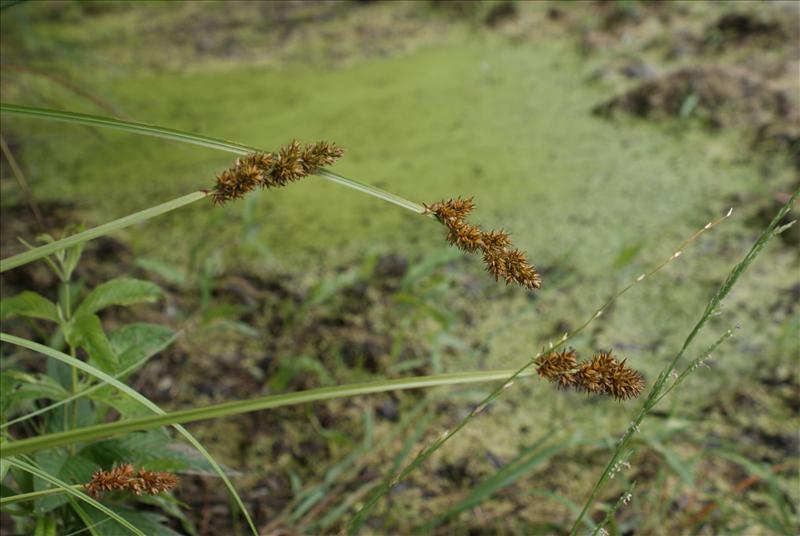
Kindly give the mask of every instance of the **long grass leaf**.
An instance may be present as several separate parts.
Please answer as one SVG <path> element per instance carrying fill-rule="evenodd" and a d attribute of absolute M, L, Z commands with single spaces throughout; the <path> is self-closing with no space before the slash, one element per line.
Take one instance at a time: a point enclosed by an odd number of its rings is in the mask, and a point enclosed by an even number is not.
<path fill-rule="evenodd" d="M 119 515 L 90 496 L 33 465 L 23 461 L 12 458 L 7 458 L 7 463 L 31 474 L 59 488 L 65 493 L 80 500 L 88 503 L 119 523 L 126 528 L 132 533 L 141 536 L 147 536 Z"/>
<path fill-rule="evenodd" d="M 91 240 L 110 233 L 153 218 L 207 197 L 208 193 L 197 191 L 177 198 L 161 204 L 126 216 L 113 221 L 50 243 L 21 253 L 0 261 L 0 273 L 10 270 L 74 245 Z"/>
<path fill-rule="evenodd" d="M 446 432 L 438 438 L 428 447 L 420 451 L 414 459 L 392 478 L 387 478 L 384 485 L 380 486 L 351 521 L 348 528 L 349 533 L 353 534 L 353 527 L 359 526 L 364 520 L 362 511 L 371 507 L 383 495 L 389 492 L 391 488 L 409 475 L 434 453 L 457 434 L 486 407 L 497 399 L 505 389 L 510 388 L 518 377 L 529 374 L 529 370 L 534 366 L 536 359 L 546 352 L 562 346 L 584 330 L 606 310 L 610 305 L 636 285 L 652 277 L 670 263 L 681 256 L 683 249 L 696 240 L 705 232 L 713 228 L 731 215 L 731 210 L 727 214 L 707 224 L 681 243 L 676 252 L 649 271 L 640 275 L 610 298 L 591 316 L 582 324 L 571 333 L 565 333 L 556 343 L 550 342 L 547 349 L 535 355 L 512 374 L 498 388 L 493 391 L 451 430 Z"/>
<path fill-rule="evenodd" d="M 122 120 L 110 117 L 4 103 L 0 103 L 0 112 L 33 118 L 45 119 L 118 130 L 141 135 L 152 136 L 178 142 L 187 143 L 240 155 L 245 155 L 262 149 L 230 141 L 159 126 Z M 418 213 L 426 211 L 423 206 L 381 189 L 342 176 L 325 169 L 320 169 L 315 173 L 319 176 L 338 184 L 346 186 Z"/>
<path fill-rule="evenodd" d="M 571 529 L 570 536 L 575 535 L 581 522 L 596 498 L 600 490 L 610 478 L 614 467 L 624 456 L 634 435 L 645 417 L 661 398 L 672 372 L 682 360 L 688 348 L 741 276 L 760 253 L 770 239 L 774 237 L 780 222 L 792 208 L 800 194 L 799 188 L 778 212 L 771 222 L 759 237 L 745 256 L 732 270 L 708 303 L 700 318 L 690 332 L 680 349 L 672 360 L 661 372 L 657 380 L 651 388 L 650 393 L 613 452 L 611 458 L 593 487 Z"/>
<path fill-rule="evenodd" d="M 63 432 L 42 435 L 3 444 L 4 454 L 11 455 L 33 452 L 38 450 L 116 436 L 127 433 L 152 429 L 167 425 L 182 424 L 293 405 L 392 391 L 481 382 L 496 381 L 507 378 L 509 374 L 509 370 L 493 370 L 489 371 L 447 374 L 378 381 L 314 389 L 299 392 L 276 395 L 270 395 L 253 399 L 229 402 L 167 413 L 161 415 L 147 416 L 79 428 Z M 0 340 L 11 342 L 6 334 L 0 334 Z"/>
<path fill-rule="evenodd" d="M 0 431 L 10 426 L 50 411 L 95 392 L 104 386 L 104 383 L 99 383 L 76 392 L 68 397 L 36 410 L 16 418 L 0 424 Z M 170 345 L 179 337 L 181 332 L 174 334 L 162 344 L 155 348 L 141 359 L 114 375 L 114 379 L 119 379 L 136 370 L 152 358 Z"/>
<path fill-rule="evenodd" d="M 125 384 L 92 366 L 68 355 L 43 345 L 4 333 L 0 333 L 0 340 L 35 351 L 79 369 L 107 384 L 114 387 L 141 404 L 151 411 L 162 417 L 167 413 L 147 398 Z M 241 499 L 222 468 L 196 438 L 182 426 L 172 423 L 173 427 L 194 447 L 202 454 L 225 484 L 230 494 L 244 515 L 254 535 L 259 535 L 254 524 Z M 8 449 L 3 448 L 5 456 L 14 455 L 13 449 Z M 47 436 L 36 436 L 39 438 Z"/>

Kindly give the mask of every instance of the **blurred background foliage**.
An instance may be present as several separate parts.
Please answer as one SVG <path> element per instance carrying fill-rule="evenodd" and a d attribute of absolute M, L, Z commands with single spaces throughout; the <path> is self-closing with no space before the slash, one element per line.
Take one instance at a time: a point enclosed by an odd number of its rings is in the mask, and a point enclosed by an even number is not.
<path fill-rule="evenodd" d="M 476 222 L 509 231 L 543 274 L 543 290 L 534 293 L 493 283 L 477 260 L 448 248 L 438 224 L 315 177 L 220 208 L 198 204 L 89 245 L 77 273 L 89 286 L 120 274 L 155 280 L 168 290 L 166 303 L 103 313 L 109 326 L 144 319 L 187 332 L 137 376 L 132 385 L 167 409 L 383 377 L 518 366 L 553 339 L 578 326 L 623 285 L 664 258 L 693 231 L 733 207 L 733 217 L 704 237 L 656 279 L 634 289 L 573 343 L 581 353 L 612 348 L 652 380 L 676 351 L 716 287 L 799 183 L 798 68 L 800 10 L 794 2 L 305 2 L 74 2 L 22 2 L 2 9 L 2 101 L 122 117 L 224 138 L 271 150 L 291 140 L 331 139 L 348 149 L 335 171 L 419 202 L 474 195 Z M 798 499 L 798 231 L 794 227 L 774 242 L 740 282 L 694 350 L 698 353 L 725 330 L 740 326 L 733 338 L 643 427 L 635 456 L 591 514 L 596 523 L 631 481 L 637 481 L 632 502 L 619 510 L 610 529 L 621 534 L 796 533 Z M 367 524 L 371 532 L 560 534 L 568 526 L 638 406 L 556 390 L 536 379 L 521 381 L 377 506 Z M 489 387 L 385 395 L 276 410 L 189 426 L 211 451 L 236 472 L 236 482 L 266 534 L 336 532 L 389 470 L 464 417 Z M 2 134 L 51 233 L 77 223 L 95 225 L 213 183 L 214 176 L 232 163 L 229 154 L 134 135 L 3 116 Z M 227 496 L 214 477 L 186 475 L 178 495 L 201 534 L 228 533 L 231 521 Z M 21 251 L 17 236 L 31 239 L 40 231 L 6 157 L 2 160 L 2 256 Z M 4 298 L 26 287 L 52 295 L 57 284 L 43 266 L 30 265 L 2 275 Z M 4 330 L 35 338 L 30 326 L 10 323 Z"/>

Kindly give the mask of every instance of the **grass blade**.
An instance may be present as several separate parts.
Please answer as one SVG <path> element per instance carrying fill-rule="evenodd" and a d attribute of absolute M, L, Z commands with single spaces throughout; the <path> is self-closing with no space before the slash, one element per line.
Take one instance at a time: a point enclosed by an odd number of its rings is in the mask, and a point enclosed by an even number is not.
<path fill-rule="evenodd" d="M 105 385 L 102 383 L 98 383 L 77 392 L 70 396 L 59 401 L 26 414 L 6 422 L 0 424 L 0 431 L 12 425 L 32 418 L 36 416 L 53 410 L 56 408 L 88 395 L 98 390 Z M 137 369 L 156 355 L 173 343 L 179 337 L 180 332 L 174 334 L 162 344 L 155 348 L 140 360 L 132 364 L 116 374 L 113 378 L 118 379 Z"/>
<path fill-rule="evenodd" d="M 713 228 L 731 215 L 732 210 L 725 215 L 707 224 L 685 240 L 678 248 L 676 252 L 649 271 L 640 275 L 610 298 L 588 319 L 571 333 L 565 333 L 556 343 L 550 342 L 548 349 L 538 353 L 508 377 L 498 388 L 493 391 L 463 419 L 451 430 L 446 432 L 438 438 L 428 447 L 419 452 L 414 459 L 392 478 L 386 480 L 386 484 L 379 487 L 362 508 L 350 522 L 348 529 L 349 534 L 355 533 L 353 528 L 359 526 L 364 520 L 363 513 L 373 506 L 381 496 L 389 492 L 391 488 L 409 475 L 434 453 L 458 433 L 488 405 L 496 400 L 506 388 L 510 388 L 518 377 L 529 374 L 529 370 L 534 366 L 536 359 L 548 351 L 562 346 L 584 330 L 606 310 L 610 305 L 636 285 L 648 279 L 656 274 L 671 262 L 680 257 L 683 249 L 696 240 L 705 232 Z"/>
<path fill-rule="evenodd" d="M 9 442 L 3 445 L 3 450 L 6 455 L 14 455 L 32 452 L 42 449 L 68 445 L 78 442 L 111 437 L 131 432 L 148 430 L 167 425 L 184 424 L 198 421 L 287 406 L 333 399 L 399 390 L 503 380 L 509 376 L 509 370 L 494 370 L 488 371 L 447 374 L 378 381 L 314 389 L 299 392 L 276 395 L 270 395 L 253 399 L 229 402 L 167 413 L 101 424 Z M 0 334 L 0 340 L 12 342 L 7 334 Z M 23 341 L 27 344 L 36 344 Z"/>
<path fill-rule="evenodd" d="M 116 388 L 161 417 L 167 414 L 161 408 L 133 389 L 105 373 L 82 361 L 43 345 L 4 333 L 0 333 L 0 340 L 35 351 L 79 369 L 96 378 Z M 202 445 L 183 427 L 173 423 L 173 427 L 194 447 L 202 454 L 225 484 L 231 496 L 236 502 L 248 522 L 254 535 L 259 535 L 254 524 L 241 499 L 222 468 Z M 15 454 L 12 448 L 8 448 L 4 445 L 4 455 L 9 456 Z M 7 447 L 12 447 L 16 442 L 10 442 Z M 48 436 L 36 436 L 35 439 Z"/>
<path fill-rule="evenodd" d="M 0 261 L 0 273 L 23 265 L 79 243 L 91 240 L 110 233 L 150 219 L 207 197 L 208 193 L 199 190 L 153 207 L 137 212 L 107 223 L 30 250 Z"/>
<path fill-rule="evenodd" d="M 90 496 L 42 470 L 30 464 L 16 459 L 11 458 L 6 460 L 8 464 L 30 473 L 59 488 L 64 492 L 71 496 L 88 503 L 119 523 L 126 528 L 132 533 L 141 536 L 147 536 L 126 520 Z"/>
<path fill-rule="evenodd" d="M 610 460 L 591 491 L 580 513 L 576 519 L 570 531 L 570 536 L 574 536 L 577 532 L 579 525 L 593 503 L 603 485 L 608 481 L 614 467 L 627 451 L 632 438 L 644 418 L 658 402 L 667 386 L 671 373 L 682 359 L 688 348 L 738 280 L 761 251 L 769 240 L 774 236 L 780 222 L 790 210 L 800 195 L 800 188 L 791 197 L 788 201 L 779 211 L 745 256 L 732 270 L 707 305 L 702 315 L 685 340 L 681 348 L 666 368 L 662 371 L 637 415 L 617 445 Z"/>
<path fill-rule="evenodd" d="M 261 150 L 261 149 L 239 143 L 159 126 L 122 120 L 110 117 L 28 106 L 0 103 L 0 112 L 33 118 L 45 119 L 118 130 L 141 135 L 151 136 L 178 142 L 187 143 L 240 155 L 244 155 Z M 338 184 L 348 187 L 421 214 L 425 211 L 423 206 L 383 190 L 342 176 L 325 169 L 320 169 L 315 173 L 319 176 Z"/>

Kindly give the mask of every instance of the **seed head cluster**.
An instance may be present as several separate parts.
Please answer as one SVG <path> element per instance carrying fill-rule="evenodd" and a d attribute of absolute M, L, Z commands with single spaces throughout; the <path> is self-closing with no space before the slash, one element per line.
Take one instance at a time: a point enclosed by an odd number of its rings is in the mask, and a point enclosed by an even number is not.
<path fill-rule="evenodd" d="M 467 223 L 464 218 L 475 208 L 472 198 L 465 199 L 459 198 L 442 201 L 425 206 L 425 214 L 432 214 L 449 230 L 447 238 L 451 244 L 469 253 L 481 252 L 487 271 L 498 280 L 503 279 L 507 284 L 516 283 L 530 290 L 538 289 L 541 285 L 541 280 L 534 267 L 527 262 L 524 252 L 512 247 L 509 235 L 501 230 L 484 231 L 478 226 Z"/>
<path fill-rule="evenodd" d="M 594 355 L 590 361 L 579 362 L 575 351 L 570 349 L 563 351 L 552 351 L 537 360 L 537 371 L 540 376 L 556 384 L 562 388 L 572 388 L 592 394 L 602 394 L 609 395 L 618 400 L 625 400 L 637 397 L 644 389 L 645 385 L 644 380 L 640 373 L 627 367 L 624 360 L 620 362 L 611 353 L 601 352 Z"/>
<path fill-rule="evenodd" d="M 170 473 L 149 471 L 141 468 L 135 472 L 133 465 L 126 463 L 118 466 L 109 471 L 98 471 L 94 473 L 90 482 L 85 485 L 86 492 L 96 498 L 101 496 L 103 492 L 120 491 L 127 491 L 139 496 L 143 494 L 156 495 L 170 490 L 176 486 L 178 481 L 177 477 Z"/>
<path fill-rule="evenodd" d="M 258 187 L 265 188 L 279 187 L 314 173 L 318 168 L 331 165 L 344 154 L 344 149 L 332 143 L 322 141 L 302 147 L 297 140 L 292 140 L 288 145 L 284 146 L 276 153 L 267 153 L 257 152 L 251 153 L 236 161 L 234 165 L 217 176 L 217 180 L 212 193 L 212 199 L 216 205 L 241 198 Z"/>

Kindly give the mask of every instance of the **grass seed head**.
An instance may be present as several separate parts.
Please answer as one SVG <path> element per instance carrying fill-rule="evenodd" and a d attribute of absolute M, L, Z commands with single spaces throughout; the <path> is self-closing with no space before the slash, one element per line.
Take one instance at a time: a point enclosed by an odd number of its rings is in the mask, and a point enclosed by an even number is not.
<path fill-rule="evenodd" d="M 459 198 L 441 201 L 425 206 L 425 214 L 432 214 L 449 229 L 448 242 L 469 253 L 483 251 L 483 258 L 487 271 L 494 276 L 496 281 L 502 278 L 507 284 L 516 283 L 530 290 L 538 289 L 541 285 L 541 279 L 533 266 L 527 262 L 524 253 L 517 249 L 512 249 L 509 235 L 501 230 L 482 231 L 480 227 L 466 223 L 463 219 L 475 208 L 472 198 L 465 199 Z"/>
<path fill-rule="evenodd" d="M 293 140 L 276 153 L 254 152 L 236 160 L 235 164 L 217 176 L 217 180 L 211 196 L 215 204 L 221 204 L 241 198 L 258 187 L 266 188 L 283 186 L 315 172 L 318 168 L 332 164 L 343 155 L 344 150 L 332 143 L 320 141 L 302 148 L 297 140 Z"/>
<path fill-rule="evenodd" d="M 571 387 L 575 385 L 575 380 L 574 373 L 577 367 L 577 353 L 572 349 L 560 351 L 552 351 L 544 355 L 537 359 L 537 373 L 542 377 L 554 383 L 556 383 L 562 388 Z"/>
<path fill-rule="evenodd" d="M 98 471 L 94 473 L 90 482 L 84 486 L 88 494 L 96 498 L 106 492 L 117 491 L 127 491 L 139 496 L 143 494 L 156 495 L 170 490 L 176 486 L 179 480 L 173 473 L 148 471 L 144 469 L 135 472 L 132 464 L 126 463 L 118 466 L 109 471 Z"/>

